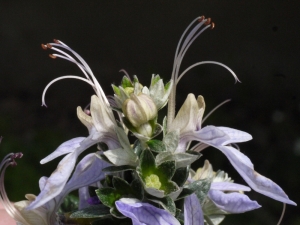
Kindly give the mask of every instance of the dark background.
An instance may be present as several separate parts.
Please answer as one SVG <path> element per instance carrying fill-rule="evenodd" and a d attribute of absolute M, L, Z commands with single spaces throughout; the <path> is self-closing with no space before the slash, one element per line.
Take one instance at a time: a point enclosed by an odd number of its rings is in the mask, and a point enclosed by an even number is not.
<path fill-rule="evenodd" d="M 55 38 L 62 40 L 83 56 L 90 66 L 107 94 L 112 94 L 110 83 L 119 84 L 122 75 L 118 70 L 126 69 L 130 75 L 137 74 L 141 82 L 148 86 L 152 72 L 161 75 L 166 80 L 170 79 L 176 45 L 183 31 L 194 18 L 201 15 L 212 18 L 216 25 L 215 30 L 209 30 L 200 36 L 188 51 L 181 68 L 183 69 L 196 62 L 204 60 L 215 60 L 225 64 L 235 71 L 242 83 L 235 84 L 229 72 L 220 67 L 212 65 L 203 65 L 192 70 L 181 81 L 178 87 L 177 103 L 180 107 L 188 92 L 204 95 L 207 106 L 207 112 L 227 98 L 233 99 L 213 114 L 204 124 L 233 127 L 253 134 L 254 140 L 240 145 L 241 151 L 250 157 L 258 172 L 270 178 L 281 186 L 293 201 L 299 204 L 300 172 L 300 91 L 299 10 L 300 2 L 296 0 L 234 1 L 199 0 L 195 1 L 78 1 L 8 1 L 0 0 L 0 133 L 4 138 L 0 147 L 2 157 L 9 152 L 23 151 L 24 158 L 18 161 L 18 167 L 7 169 L 6 188 L 12 201 L 22 200 L 25 193 L 38 194 L 38 179 L 42 176 L 49 176 L 56 167 L 59 160 L 40 166 L 39 161 L 50 153 L 61 143 L 71 138 L 87 135 L 87 130 L 76 117 L 76 107 L 88 104 L 93 91 L 87 84 L 74 80 L 64 80 L 53 85 L 49 90 L 46 97 L 48 108 L 41 107 L 41 94 L 47 83 L 60 75 L 75 74 L 82 75 L 75 65 L 59 59 L 53 60 L 47 56 L 51 51 L 44 52 L 39 44 L 50 42 Z M 281 212 L 282 204 L 252 191 L 248 195 L 262 204 L 262 208 L 245 214 L 227 216 L 223 224 L 276 224 Z M 215 170 L 221 169 L 227 171 L 236 182 L 244 183 L 225 157 L 217 150 L 211 148 L 204 151 L 201 160 L 209 159 Z M 299 208 L 288 205 L 283 224 L 292 225 L 300 224 Z"/>

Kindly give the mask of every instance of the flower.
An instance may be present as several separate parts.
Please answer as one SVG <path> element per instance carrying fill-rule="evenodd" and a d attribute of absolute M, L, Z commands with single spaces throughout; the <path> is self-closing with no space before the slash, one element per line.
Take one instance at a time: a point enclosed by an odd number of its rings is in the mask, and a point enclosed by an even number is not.
<path fill-rule="evenodd" d="M 105 142 L 110 149 L 115 149 L 121 146 L 120 145 L 115 130 L 116 122 L 108 101 L 100 85 L 94 76 L 91 70 L 85 61 L 73 50 L 63 43 L 55 39 L 55 43 L 44 45 L 41 46 L 46 49 L 49 48 L 62 54 L 53 54 L 52 57 L 56 58 L 56 57 L 65 59 L 74 63 L 80 68 L 86 77 L 87 79 L 76 76 L 65 76 L 57 78 L 49 83 L 44 90 L 42 98 L 43 105 L 46 105 L 44 100 L 45 94 L 50 85 L 55 82 L 62 79 L 71 78 L 82 80 L 90 84 L 94 89 L 97 95 L 92 96 L 91 101 L 91 116 L 84 113 L 80 106 L 77 109 L 77 114 L 80 121 L 89 129 L 89 136 L 85 138 L 83 137 L 74 138 L 61 144 L 55 151 L 41 161 L 41 164 L 47 163 L 55 158 L 65 154 L 67 154 L 59 163 L 56 169 L 47 180 L 45 186 L 34 202 L 32 202 L 28 208 L 33 209 L 42 205 L 62 192 L 75 166 L 77 158 L 81 153 L 90 147 L 100 142 Z M 66 49 L 72 53 L 77 57 L 78 61 L 62 50 L 60 49 Z"/>
<path fill-rule="evenodd" d="M 246 191 L 250 191 L 250 188 L 246 186 L 234 183 L 228 175 L 228 174 L 222 171 L 214 172 L 211 165 L 207 159 L 205 161 L 203 168 L 200 168 L 195 172 L 191 170 L 190 175 L 189 182 L 193 183 L 194 181 L 207 179 L 212 180 L 208 193 L 207 198 L 203 203 L 203 211 L 206 218 L 212 220 L 216 225 L 224 219 L 223 214 L 242 213 L 256 209 L 261 207 L 257 202 L 249 199 L 243 192 Z"/>

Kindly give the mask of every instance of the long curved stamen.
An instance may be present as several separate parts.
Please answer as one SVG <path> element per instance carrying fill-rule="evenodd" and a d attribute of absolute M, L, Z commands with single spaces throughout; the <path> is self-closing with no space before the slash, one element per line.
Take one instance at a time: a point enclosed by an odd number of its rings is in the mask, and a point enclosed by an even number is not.
<path fill-rule="evenodd" d="M 230 99 L 228 99 L 224 101 L 211 110 L 206 116 L 202 119 L 201 124 L 204 123 L 205 120 L 214 112 L 223 105 L 228 102 L 232 100 Z"/>
<path fill-rule="evenodd" d="M 283 203 L 283 208 L 281 216 L 277 224 L 278 225 L 280 225 L 282 220 L 285 213 L 286 205 L 287 204 Z"/>
<path fill-rule="evenodd" d="M 28 224 L 19 212 L 9 200 L 5 190 L 4 184 L 5 172 L 8 166 L 16 166 L 17 164 L 15 160 L 16 158 L 20 158 L 24 155 L 21 153 L 11 153 L 7 155 L 6 155 L 4 159 L 1 161 L 0 166 L 0 200 L 5 209 L 9 215 L 17 221 L 25 225 L 29 225 Z M 1 139 L 2 139 L 1 137 L 0 141 L 1 143 Z"/>
<path fill-rule="evenodd" d="M 212 28 L 214 27 L 214 23 L 211 23 L 211 18 L 205 19 L 204 16 L 200 16 L 202 17 L 198 17 L 190 23 L 190 24 L 186 29 L 182 35 L 177 46 L 174 61 L 173 69 L 172 74 L 172 78 L 171 78 L 174 82 L 174 84 L 169 97 L 168 107 L 167 122 L 167 127 L 169 128 L 175 116 L 175 104 L 176 98 L 175 100 L 176 92 L 176 86 L 178 82 L 178 76 L 182 60 L 186 52 L 190 46 L 199 35 L 205 30 L 211 27 Z M 187 35 L 187 33 L 195 22 L 199 22 L 198 23 Z M 199 29 L 204 25 L 206 26 L 202 28 L 203 29 Z"/>
<path fill-rule="evenodd" d="M 51 49 L 61 54 L 54 54 L 50 55 L 51 58 L 55 58 L 58 57 L 69 61 L 72 62 L 78 66 L 84 74 L 88 80 L 89 80 L 93 83 L 93 87 L 96 93 L 101 100 L 109 107 L 109 103 L 99 83 L 95 77 L 92 71 L 88 65 L 82 57 L 68 46 L 62 42 L 58 40 L 54 40 L 54 43 L 49 43 L 45 45 L 41 45 L 43 49 Z M 70 55 L 64 51 L 58 48 L 61 48 L 67 50 L 73 54 L 77 59 L 75 59 Z"/>
<path fill-rule="evenodd" d="M 49 83 L 48 83 L 44 89 L 42 96 L 42 106 L 46 106 L 47 107 L 46 103 L 45 102 L 45 95 L 49 87 L 54 83 L 58 81 L 63 79 L 67 79 L 71 78 L 72 79 L 76 79 L 81 80 L 89 84 L 94 88 L 94 84 L 90 81 L 84 78 L 77 76 L 71 75 L 67 75 L 65 76 L 59 77 L 53 80 Z"/>
<path fill-rule="evenodd" d="M 224 64 L 214 61 L 201 61 L 203 62 L 199 62 L 192 65 L 185 70 L 181 73 L 177 80 L 177 81 L 176 85 L 179 81 L 185 74 L 187 72 L 191 69 L 199 65 L 208 64 L 215 64 L 223 67 L 229 71 L 233 76 L 235 78 L 235 82 L 240 82 L 236 75 L 229 67 Z"/>

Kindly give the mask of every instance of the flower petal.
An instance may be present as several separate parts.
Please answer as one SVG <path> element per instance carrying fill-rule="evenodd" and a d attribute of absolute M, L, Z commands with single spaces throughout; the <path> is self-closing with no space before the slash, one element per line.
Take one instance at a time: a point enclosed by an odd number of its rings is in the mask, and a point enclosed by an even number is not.
<path fill-rule="evenodd" d="M 151 204 L 138 202 L 138 200 L 125 198 L 123 198 L 115 202 L 117 209 L 124 215 L 132 219 L 133 225 L 180 225 L 179 221 L 172 215 L 167 211 L 162 209 L 157 208 L 152 205 Z"/>
<path fill-rule="evenodd" d="M 63 143 L 52 153 L 40 161 L 41 164 L 44 164 L 62 155 L 73 152 L 74 151 L 78 148 L 80 147 L 80 143 L 86 138 L 84 137 L 76 137 L 78 138 L 74 138 Z"/>
<path fill-rule="evenodd" d="M 80 146 L 77 148 L 71 153 L 70 153 L 61 160 L 56 169 L 47 180 L 44 185 L 44 187 L 40 194 L 37 196 L 36 200 L 31 203 L 28 208 L 29 209 L 33 209 L 38 207 L 44 204 L 55 197 L 59 194 L 60 194 L 63 189 L 73 170 L 75 166 L 77 158 L 82 152 L 91 146 L 97 143 L 100 140 L 94 140 L 89 136 L 82 141 L 80 142 Z"/>
<path fill-rule="evenodd" d="M 231 143 L 235 143 L 244 142 L 248 141 L 252 139 L 252 136 L 246 132 L 231 128 L 225 127 L 216 127 L 221 130 L 225 133 L 230 137 L 230 140 L 227 141 L 222 144 L 222 145 L 226 145 Z"/>
<path fill-rule="evenodd" d="M 192 194 L 184 199 L 184 225 L 204 225 L 204 222 L 202 209 L 199 201 L 196 195 L 194 194 Z"/>
<path fill-rule="evenodd" d="M 210 190 L 208 194 L 209 198 L 217 205 L 217 207 L 227 212 L 232 213 L 241 213 L 253 210 L 262 207 L 255 201 L 253 201 L 249 199 L 249 197 L 243 194 L 237 192 L 225 194 L 224 192 L 217 190 Z"/>
<path fill-rule="evenodd" d="M 230 182 L 212 182 L 211 185 L 210 190 L 214 190 L 227 191 L 250 191 L 251 189 L 249 187 L 242 185 Z"/>
<path fill-rule="evenodd" d="M 199 113 L 198 103 L 194 95 L 195 94 L 189 94 L 181 107 L 172 123 L 170 128 L 169 131 L 175 130 L 176 129 L 180 129 L 180 133 L 188 132 L 191 131 L 195 131 Z"/>
<path fill-rule="evenodd" d="M 258 192 L 276 200 L 287 204 L 296 205 L 296 203 L 290 200 L 283 190 L 275 183 L 271 180 L 259 174 L 255 171 L 252 163 L 249 158 L 235 148 L 228 146 L 214 146 L 223 152 L 229 160 L 233 166 L 239 173 L 251 188 Z"/>

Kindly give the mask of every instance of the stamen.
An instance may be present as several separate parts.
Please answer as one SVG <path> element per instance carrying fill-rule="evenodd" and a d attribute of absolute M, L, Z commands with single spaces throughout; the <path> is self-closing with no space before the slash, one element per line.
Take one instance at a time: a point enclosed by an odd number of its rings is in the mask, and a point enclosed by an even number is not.
<path fill-rule="evenodd" d="M 207 18 L 206 23 L 205 21 L 204 25 L 209 25 L 211 22 L 211 18 Z"/>
<path fill-rule="evenodd" d="M 53 42 L 59 44 L 60 44 L 60 41 L 56 39 L 53 39 Z"/>
<path fill-rule="evenodd" d="M 43 44 L 41 44 L 42 49 L 47 50 L 48 49 L 47 45 Z"/>
<path fill-rule="evenodd" d="M 202 22 L 205 18 L 205 16 L 200 16 L 198 20 L 198 22 Z"/>
<path fill-rule="evenodd" d="M 214 29 L 215 27 L 215 23 L 212 22 L 211 25 L 211 29 Z"/>
<path fill-rule="evenodd" d="M 26 224 L 28 224 L 19 212 L 9 200 L 5 190 L 4 183 L 5 172 L 8 166 L 13 166 L 17 165 L 15 161 L 16 158 L 21 158 L 23 154 L 21 153 L 11 153 L 7 155 L 6 155 L 0 164 L 0 201 L 9 215 L 13 218 L 18 222 L 25 225 Z M 2 138 L 2 136 L 0 140 L 1 142 Z"/>
<path fill-rule="evenodd" d="M 203 119 L 201 123 L 201 124 L 204 123 L 205 120 L 214 112 L 223 105 L 228 102 L 232 100 L 230 99 L 228 99 L 224 101 L 211 110 Z"/>
<path fill-rule="evenodd" d="M 286 205 L 287 204 L 283 203 L 283 208 L 281 216 L 277 224 L 278 225 L 280 225 L 282 220 L 285 213 Z"/>
<path fill-rule="evenodd" d="M 53 46 L 50 44 L 48 43 L 46 44 L 49 49 L 51 49 Z"/>
<path fill-rule="evenodd" d="M 58 57 L 52 54 L 49 54 L 49 57 L 53 59 L 56 59 Z"/>

